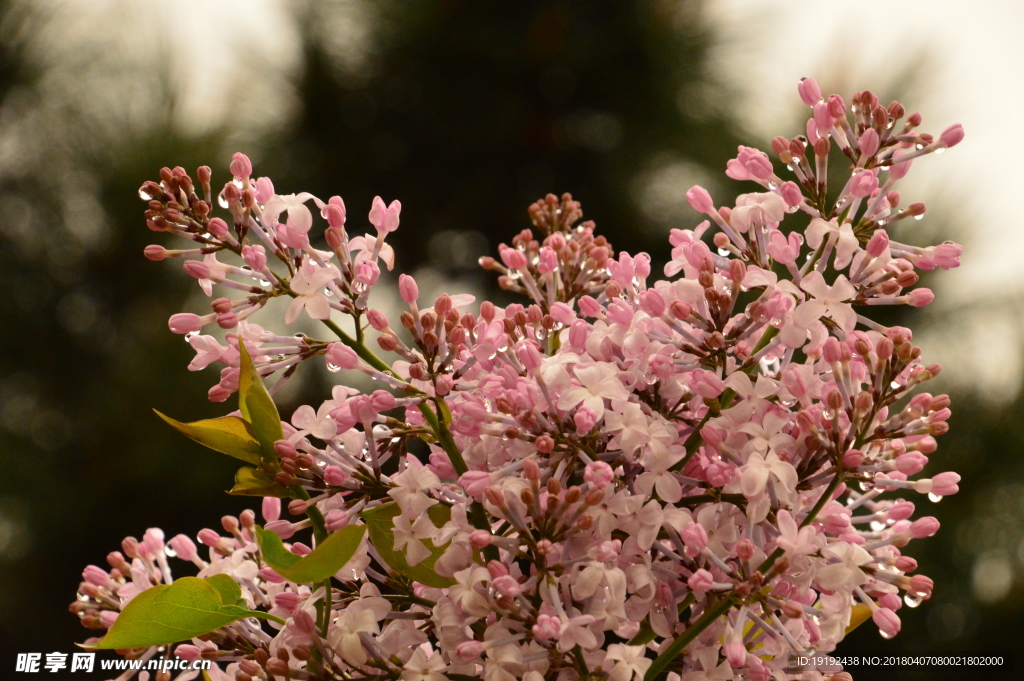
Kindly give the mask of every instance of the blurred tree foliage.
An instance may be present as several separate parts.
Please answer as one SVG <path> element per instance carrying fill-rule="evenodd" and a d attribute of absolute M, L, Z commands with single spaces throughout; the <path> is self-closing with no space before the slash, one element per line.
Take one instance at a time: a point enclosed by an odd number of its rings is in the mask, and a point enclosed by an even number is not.
<path fill-rule="evenodd" d="M 193 286 L 175 267 L 144 261 L 142 247 L 159 239 L 145 229 L 136 189 L 163 165 L 211 165 L 222 182 L 229 153 L 221 132 L 198 138 L 181 133 L 168 115 L 141 128 L 109 132 L 66 102 L 46 105 L 47 75 L 23 52 L 27 5 L 5 3 L 0 68 L 0 128 L 30 131 L 19 158 L 6 158 L 0 180 L 0 275 L 5 323 L 0 329 L 5 352 L 0 376 L 0 622 L 6 651 L 67 651 L 86 634 L 65 610 L 86 563 L 100 564 L 126 534 L 139 535 L 150 526 L 191 534 L 246 505 L 226 495 L 233 466 L 159 424 L 150 407 L 189 419 L 213 415 L 225 409 L 204 400 L 211 379 L 186 372 L 190 349 L 166 330 L 166 318 L 186 305 Z M 357 76 L 338 68 L 315 35 L 318 16 L 309 15 L 296 119 L 248 151 L 283 193 L 305 188 L 325 197 L 341 193 L 349 204 L 351 230 L 359 229 L 374 194 L 401 199 L 405 207 L 396 245 L 403 268 L 413 269 L 430 257 L 441 270 L 466 270 L 482 252 L 463 253 L 467 244 L 486 252 L 527 225 L 525 207 L 545 192 L 572 191 L 614 244 L 667 259 L 667 226 L 695 172 L 719 171 L 737 144 L 727 120 L 710 104 L 721 89 L 706 78 L 709 36 L 701 21 L 700 2 L 583 2 L 485 3 L 451 1 L 379 4 L 372 67 Z M 679 182 L 652 195 L 670 210 L 651 211 L 645 188 L 667 166 Z M 173 86 L 167 80 L 156 109 L 174 110 Z M 57 74 L 71 83 L 79 76 L 72 65 Z"/>

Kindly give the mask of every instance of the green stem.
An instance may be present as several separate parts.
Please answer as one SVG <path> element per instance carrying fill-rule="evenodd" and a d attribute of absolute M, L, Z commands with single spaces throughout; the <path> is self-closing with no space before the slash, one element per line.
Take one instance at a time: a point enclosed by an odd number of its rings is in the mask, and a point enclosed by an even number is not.
<path fill-rule="evenodd" d="M 687 645 L 691 642 L 701 633 L 729 610 L 736 602 L 735 596 L 730 596 L 705 612 L 696 622 L 670 644 L 653 662 L 644 677 L 644 681 L 654 681 L 665 669 L 670 663 L 683 653 Z"/>

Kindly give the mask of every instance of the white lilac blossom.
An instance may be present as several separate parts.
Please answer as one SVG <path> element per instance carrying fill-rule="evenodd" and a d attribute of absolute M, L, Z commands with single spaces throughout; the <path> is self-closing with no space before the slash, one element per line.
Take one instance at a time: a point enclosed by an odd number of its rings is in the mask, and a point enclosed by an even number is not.
<path fill-rule="evenodd" d="M 804 79 L 798 91 L 812 111 L 805 135 L 772 140 L 779 168 L 761 151 L 741 146 L 726 175 L 761 188 L 719 208 L 700 186 L 687 192 L 692 207 L 710 218 L 692 229 L 673 229 L 665 280 L 654 280 L 649 256 L 614 251 L 569 195 L 549 196 L 529 207 L 534 230 L 525 230 L 480 264 L 500 274 L 500 285 L 531 300 L 503 307 L 447 293 L 426 304 L 411 276 L 398 279 L 405 310 L 395 320 L 368 306 L 368 293 L 395 256 L 385 237 L 398 228 L 401 204 L 374 199 L 369 232 L 349 238 L 345 203 L 300 193 L 282 196 L 238 153 L 230 180 L 214 198 L 208 167 L 198 169 L 198 187 L 182 168 L 167 169 L 141 189 L 150 229 L 193 241 L 192 249 L 146 248 L 150 260 L 181 257 L 205 291 L 226 288 L 207 314 L 174 314 L 170 330 L 187 335 L 197 354 L 189 369 L 221 368 L 209 399 L 220 402 L 266 378 L 274 393 L 302 362 L 321 356 L 339 381 L 329 400 L 268 424 L 244 394 L 241 414 L 220 422 L 251 449 L 227 451 L 253 464 L 239 472 L 235 492 L 263 497 L 261 526 L 251 510 L 198 533 L 203 550 L 182 534 L 166 542 L 155 528 L 107 557 L 108 569 L 89 565 L 73 608 L 85 626 L 102 634 L 155 585 L 172 583 L 170 556 L 191 564 L 201 580 L 224 575 L 237 584 L 246 607 L 271 619 L 242 618 L 187 640 L 122 650 L 126 655 L 214 659 L 213 681 L 267 679 L 435 681 L 483 678 L 489 681 L 824 678 L 829 672 L 786 669 L 787 650 L 831 651 L 851 627 L 870 617 L 887 638 L 901 628 L 897 610 L 931 596 L 933 584 L 902 551 L 909 541 L 936 534 L 935 518 L 912 519 L 915 495 L 955 494 L 959 476 L 949 471 L 918 479 L 947 424 L 949 398 L 915 391 L 941 369 L 924 363 L 908 329 L 871 320 L 869 305 L 927 305 L 933 294 L 917 285 L 919 270 L 956 267 L 962 248 L 952 243 L 926 247 L 897 243 L 888 232 L 898 221 L 924 214 L 922 203 L 904 207 L 895 186 L 916 159 L 959 143 L 963 129 L 954 125 L 937 137 L 917 132 L 921 117 L 863 91 L 847 104 Z M 353 539 L 334 576 L 302 582 L 287 567 L 347 531 Z M 254 315 L 275 297 L 291 298 L 284 322 L 306 316 L 323 324 L 323 337 L 279 335 L 256 323 Z M 850 176 L 828 191 L 829 154 L 847 157 Z M 343 385 L 355 371 L 377 380 L 378 390 L 363 393 Z M 200 332 L 213 323 L 228 331 L 225 346 Z M 320 217 L 327 223 L 324 249 L 316 247 Z M 228 220 L 211 217 L 215 201 L 230 213 Z"/>

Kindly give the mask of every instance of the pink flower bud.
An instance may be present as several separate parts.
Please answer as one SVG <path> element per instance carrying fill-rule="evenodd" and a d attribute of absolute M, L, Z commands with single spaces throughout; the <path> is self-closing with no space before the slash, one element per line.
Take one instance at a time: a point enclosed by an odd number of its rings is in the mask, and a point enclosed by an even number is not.
<path fill-rule="evenodd" d="M 933 517 L 923 517 L 913 522 L 910 527 L 911 535 L 916 539 L 920 539 L 932 536 L 937 533 L 940 526 L 939 521 Z"/>
<path fill-rule="evenodd" d="M 827 103 L 828 103 L 829 112 L 833 119 L 837 119 L 845 116 L 846 110 L 845 104 L 843 98 L 839 95 L 833 94 L 828 97 Z"/>
<path fill-rule="evenodd" d="M 537 621 L 532 630 L 534 637 L 540 640 L 555 639 L 559 638 L 561 633 L 561 623 L 560 619 L 551 615 L 541 614 L 537 616 Z"/>
<path fill-rule="evenodd" d="M 226 222 L 220 218 L 212 218 L 207 225 L 208 232 L 217 239 L 223 239 L 229 234 L 229 228 Z"/>
<path fill-rule="evenodd" d="M 604 489 L 614 480 L 615 476 L 614 471 L 608 463 L 601 461 L 592 461 L 586 465 L 584 473 L 584 480 L 599 489 Z"/>
<path fill-rule="evenodd" d="M 708 571 L 704 569 L 699 569 L 688 578 L 687 583 L 691 591 L 702 593 L 712 590 L 714 582 L 712 574 Z"/>
<path fill-rule="evenodd" d="M 281 584 L 287 581 L 287 580 L 271 568 L 265 566 L 260 570 L 259 574 L 265 581 L 276 584 Z"/>
<path fill-rule="evenodd" d="M 531 371 L 535 370 L 541 366 L 543 358 L 537 346 L 533 341 L 525 340 L 516 345 L 516 355 L 525 368 Z"/>
<path fill-rule="evenodd" d="M 596 558 L 600 561 L 605 562 L 617 559 L 621 550 L 622 544 L 621 540 L 607 540 L 603 541 L 598 545 Z"/>
<path fill-rule="evenodd" d="M 538 452 L 545 454 L 549 454 L 554 450 L 555 442 L 551 436 L 547 434 L 542 435 L 537 437 L 534 444 Z"/>
<path fill-rule="evenodd" d="M 264 519 L 269 522 L 275 521 L 280 519 L 281 511 L 281 499 L 277 497 L 264 497 L 262 503 L 261 511 Z"/>
<path fill-rule="evenodd" d="M 910 573 L 917 569 L 918 563 L 916 559 L 908 556 L 899 556 L 895 561 L 895 567 L 899 570 L 905 573 Z"/>
<path fill-rule="evenodd" d="M 401 203 L 396 200 L 385 206 L 384 202 L 378 195 L 373 201 L 371 210 L 369 214 L 369 220 L 379 233 L 388 233 L 397 230 L 400 220 Z"/>
<path fill-rule="evenodd" d="M 872 619 L 879 629 L 884 638 L 892 638 L 900 631 L 901 625 L 900 618 L 891 610 L 887 608 L 879 608 L 872 614 Z"/>
<path fill-rule="evenodd" d="M 517 249 L 513 248 L 505 248 L 500 251 L 501 259 L 505 266 L 512 270 L 518 270 L 527 268 L 527 259 L 525 254 Z"/>
<path fill-rule="evenodd" d="M 569 335 L 569 341 L 571 346 L 575 349 L 584 349 L 586 342 L 589 335 L 590 329 L 589 325 L 583 320 L 578 319 L 571 324 Z"/>
<path fill-rule="evenodd" d="M 766 180 L 773 175 L 773 168 L 770 160 L 764 152 L 757 151 L 754 155 L 753 153 L 746 163 L 746 168 L 750 175 L 761 180 Z"/>
<path fill-rule="evenodd" d="M 844 468 L 855 468 L 863 463 L 864 454 L 858 450 L 852 449 L 844 453 L 843 462 Z"/>
<path fill-rule="evenodd" d="M 197 646 L 190 644 L 180 644 L 175 648 L 174 653 L 177 658 L 191 662 L 195 662 L 201 658 L 201 651 Z"/>
<path fill-rule="evenodd" d="M 949 496 L 955 494 L 959 491 L 958 483 L 961 479 L 960 475 L 954 472 L 944 472 L 937 475 L 932 478 L 932 493 L 939 496 Z"/>
<path fill-rule="evenodd" d="M 323 474 L 323 477 L 326 484 L 333 487 L 339 487 L 344 485 L 349 478 L 349 477 L 341 467 L 333 465 L 325 467 Z"/>
<path fill-rule="evenodd" d="M 367 312 L 367 318 L 371 326 L 378 331 L 384 331 L 389 328 L 389 323 L 387 317 L 381 311 L 374 309 L 369 309 Z"/>
<path fill-rule="evenodd" d="M 934 294 L 929 288 L 918 288 L 913 290 L 908 294 L 907 299 L 908 304 L 914 307 L 922 307 L 931 303 L 934 299 Z"/>
<path fill-rule="evenodd" d="M 712 198 L 707 190 L 698 185 L 695 185 L 686 192 L 686 198 L 693 209 L 697 212 L 703 214 L 709 214 L 715 210 Z"/>
<path fill-rule="evenodd" d="M 882 229 L 878 229 L 873 234 L 866 246 L 867 252 L 873 257 L 879 257 L 884 253 L 889 244 L 889 239 L 887 233 Z"/>
<path fill-rule="evenodd" d="M 172 332 L 178 334 L 185 334 L 197 331 L 206 323 L 200 316 L 190 313 L 178 313 L 170 317 L 169 322 L 169 327 Z"/>
<path fill-rule="evenodd" d="M 108 629 L 113 626 L 119 615 L 119 613 L 111 610 L 104 610 L 100 612 L 99 617 L 101 626 Z"/>
<path fill-rule="evenodd" d="M 666 309 L 666 304 L 663 297 L 658 291 L 652 289 L 642 292 L 639 296 L 639 303 L 642 310 L 652 317 L 657 318 L 662 316 Z"/>
<path fill-rule="evenodd" d="M 187 561 L 192 561 L 197 555 L 197 547 L 191 538 L 183 534 L 179 534 L 168 541 L 168 545 L 179 559 Z"/>
<path fill-rule="evenodd" d="M 878 604 L 882 607 L 893 611 L 897 611 L 902 607 L 903 603 L 898 594 L 892 593 L 883 593 L 878 599 Z"/>
<path fill-rule="evenodd" d="M 747 651 L 743 642 L 740 640 L 727 643 L 723 648 L 726 659 L 731 667 L 735 669 L 747 667 Z"/>
<path fill-rule="evenodd" d="M 359 356 L 355 351 L 343 343 L 337 342 L 329 345 L 325 355 L 326 361 L 330 364 L 345 369 L 355 369 L 359 364 Z"/>
<path fill-rule="evenodd" d="M 405 302 L 410 305 L 415 305 L 418 299 L 419 293 L 418 287 L 413 277 L 402 273 L 399 278 L 399 289 L 400 295 Z"/>
<path fill-rule="evenodd" d="M 878 151 L 880 143 L 879 135 L 875 129 L 869 127 L 862 133 L 858 142 L 860 152 L 862 157 L 872 157 Z"/>
<path fill-rule="evenodd" d="M 349 524 L 349 514 L 343 509 L 333 509 L 324 516 L 326 530 L 333 532 L 337 531 Z"/>
<path fill-rule="evenodd" d="M 205 528 L 199 531 L 198 536 L 199 541 L 204 545 L 208 547 L 214 547 L 219 544 L 222 538 L 218 533 L 213 530 L 208 528 Z"/>
<path fill-rule="evenodd" d="M 516 579 L 508 574 L 495 578 L 492 583 L 496 591 L 502 595 L 508 597 L 513 598 L 522 593 L 522 587 Z"/>
<path fill-rule="evenodd" d="M 899 455 L 896 459 L 896 466 L 898 471 L 906 475 L 913 475 L 921 471 L 928 462 L 928 458 L 919 452 L 914 451 Z"/>
<path fill-rule="evenodd" d="M 255 246 L 244 246 L 242 250 L 242 257 L 247 266 L 256 271 L 262 271 L 266 266 L 267 262 L 267 258 L 265 250 L 262 246 L 257 245 Z"/>
<path fill-rule="evenodd" d="M 298 609 L 292 614 L 292 621 L 298 631 L 302 632 L 303 634 L 310 635 L 316 632 L 316 625 L 311 615 L 306 610 Z"/>
<path fill-rule="evenodd" d="M 696 522 L 691 522 L 684 527 L 680 533 L 681 538 L 688 550 L 688 554 L 692 552 L 692 557 L 706 548 L 708 539 L 707 532 L 701 524 Z"/>
<path fill-rule="evenodd" d="M 246 179 L 251 176 L 252 170 L 252 164 L 249 158 L 241 152 L 237 152 L 233 156 L 229 169 L 233 176 L 239 179 Z"/>
<path fill-rule="evenodd" d="M 908 519 L 914 514 L 915 506 L 912 502 L 904 501 L 900 501 L 893 505 L 893 507 L 889 509 L 887 515 L 890 520 L 896 521 Z"/>
<path fill-rule="evenodd" d="M 539 272 L 543 274 L 547 274 L 555 272 L 558 267 L 558 257 L 554 250 L 548 247 L 544 247 L 540 250 L 537 267 Z"/>
<path fill-rule="evenodd" d="M 274 532 L 282 539 L 288 539 L 294 534 L 295 530 L 292 523 L 287 520 L 277 520 L 265 524 L 265 529 Z"/>
<path fill-rule="evenodd" d="M 907 591 L 915 595 L 927 599 L 931 598 L 934 586 L 933 580 L 926 576 L 922 575 L 915 575 L 910 578 L 909 586 Z"/>
<path fill-rule="evenodd" d="M 473 547 L 479 550 L 481 550 L 491 544 L 491 534 L 486 530 L 475 530 L 469 534 L 470 543 Z"/>
<path fill-rule="evenodd" d="M 801 204 L 804 198 L 799 186 L 795 182 L 787 181 L 781 185 L 780 190 L 781 195 L 786 204 L 791 207 L 795 207 Z"/>
<path fill-rule="evenodd" d="M 167 251 L 163 246 L 157 245 L 148 245 L 144 250 L 144 256 L 151 261 L 162 261 L 168 257 Z"/>
<path fill-rule="evenodd" d="M 104 586 L 110 578 L 108 572 L 94 565 L 88 565 L 84 570 L 82 574 L 84 581 L 95 586 Z"/>
<path fill-rule="evenodd" d="M 478 658 L 484 650 L 483 643 L 473 640 L 460 643 L 456 648 L 456 653 L 460 660 L 468 663 Z"/>
<path fill-rule="evenodd" d="M 323 215 L 327 220 L 330 227 L 341 227 L 345 224 L 346 218 L 346 212 L 343 204 L 339 205 L 333 204 L 328 204 L 323 211 Z"/>
<path fill-rule="evenodd" d="M 812 107 L 821 100 L 821 92 L 819 87 L 814 79 L 805 77 L 800 80 L 798 84 L 798 92 L 802 101 L 808 106 Z"/>
<path fill-rule="evenodd" d="M 491 483 L 491 477 L 490 473 L 483 471 L 468 471 L 460 476 L 458 482 L 461 487 L 471 496 L 478 501 L 482 501 L 486 489 Z"/>
<path fill-rule="evenodd" d="M 964 137 L 965 133 L 961 124 L 954 124 L 943 131 L 940 136 L 940 143 L 948 148 L 957 145 Z"/>
<path fill-rule="evenodd" d="M 580 407 L 574 416 L 574 421 L 578 433 L 583 434 L 591 432 L 596 424 L 597 420 L 595 413 L 587 407 Z"/>
<path fill-rule="evenodd" d="M 573 324 L 577 319 L 576 315 L 571 306 L 562 302 L 557 302 L 551 306 L 550 313 L 557 322 L 566 326 Z"/>
<path fill-rule="evenodd" d="M 756 550 L 756 548 L 752 541 L 748 539 L 743 539 L 736 543 L 735 550 L 738 558 L 744 561 L 749 561 L 753 556 Z"/>

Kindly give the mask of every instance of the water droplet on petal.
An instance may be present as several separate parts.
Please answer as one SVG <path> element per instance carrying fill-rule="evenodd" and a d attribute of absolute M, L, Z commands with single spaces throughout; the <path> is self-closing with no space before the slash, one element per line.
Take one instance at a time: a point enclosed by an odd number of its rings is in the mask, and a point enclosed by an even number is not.
<path fill-rule="evenodd" d="M 886 524 L 880 521 L 873 521 L 869 524 L 872 531 L 879 532 L 885 529 Z"/>
<path fill-rule="evenodd" d="M 149 201 L 155 198 L 140 188 L 138 194 L 140 198 L 145 201 Z"/>
<path fill-rule="evenodd" d="M 940 502 L 943 498 L 943 496 L 932 493 L 928 493 L 928 497 L 931 502 L 936 503 Z"/>
<path fill-rule="evenodd" d="M 940 147 L 934 150 L 933 154 L 938 155 L 944 153 L 945 149 L 945 147 Z"/>
<path fill-rule="evenodd" d="M 895 633 L 887 633 L 886 631 L 880 630 L 879 629 L 879 633 L 881 637 L 888 640 L 888 639 L 892 639 L 895 635 Z"/>
<path fill-rule="evenodd" d="M 193 338 L 199 335 L 199 330 L 195 331 L 191 331 L 184 334 L 184 339 L 186 343 L 190 342 L 192 338 Z"/>
<path fill-rule="evenodd" d="M 904 597 L 904 602 L 907 606 L 911 608 L 915 608 L 919 606 L 922 602 L 924 598 L 908 593 Z"/>
<path fill-rule="evenodd" d="M 718 248 L 717 251 L 719 255 L 723 257 L 727 257 L 730 255 L 730 251 L 727 249 L 722 248 Z"/>
<path fill-rule="evenodd" d="M 341 367 L 333 364 L 329 362 L 326 363 L 327 369 L 328 371 L 332 373 L 336 373 L 340 371 Z"/>
<path fill-rule="evenodd" d="M 875 486 L 873 481 L 863 481 L 859 483 L 860 489 L 865 492 L 873 490 Z"/>

